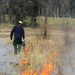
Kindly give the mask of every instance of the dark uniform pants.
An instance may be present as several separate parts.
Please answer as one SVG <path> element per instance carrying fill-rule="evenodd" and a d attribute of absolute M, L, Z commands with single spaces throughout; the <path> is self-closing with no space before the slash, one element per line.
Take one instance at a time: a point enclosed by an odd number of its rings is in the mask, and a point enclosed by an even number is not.
<path fill-rule="evenodd" d="M 22 41 L 22 39 L 20 38 L 14 38 L 13 44 L 14 48 L 14 54 L 16 54 L 21 51 Z"/>

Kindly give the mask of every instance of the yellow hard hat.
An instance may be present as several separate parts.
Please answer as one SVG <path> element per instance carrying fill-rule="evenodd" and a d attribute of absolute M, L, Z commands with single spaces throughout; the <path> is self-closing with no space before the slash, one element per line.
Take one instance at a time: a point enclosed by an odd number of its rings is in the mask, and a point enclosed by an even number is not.
<path fill-rule="evenodd" d="M 19 24 L 23 24 L 22 21 L 18 21 Z"/>

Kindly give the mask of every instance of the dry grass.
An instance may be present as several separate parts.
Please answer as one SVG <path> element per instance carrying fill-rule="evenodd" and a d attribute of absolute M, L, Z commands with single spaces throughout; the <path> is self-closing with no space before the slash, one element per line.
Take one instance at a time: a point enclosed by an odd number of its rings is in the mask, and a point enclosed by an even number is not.
<path fill-rule="evenodd" d="M 0 25 L 0 31 L 10 31 L 13 26 L 12 24 L 8 23 L 3 23 L 1 24 Z"/>
<path fill-rule="evenodd" d="M 60 26 L 63 24 L 67 24 L 65 23 L 69 22 L 69 25 L 75 25 L 75 19 L 71 18 L 57 18 L 53 17 L 51 18 L 47 17 L 47 21 L 48 25 L 55 25 L 53 26 L 59 25 L 57 26 L 61 25 Z M 37 17 L 37 21 L 40 25 L 44 25 L 45 21 L 45 17 Z"/>
<path fill-rule="evenodd" d="M 59 70 L 61 70 L 60 73 L 61 71 L 63 72 L 63 70 L 60 69 L 60 66 L 59 62 L 62 62 L 65 64 L 64 61 L 65 58 L 64 57 L 60 57 L 65 54 L 69 51 L 70 51 L 70 46 L 74 41 L 75 43 L 74 37 L 75 39 L 75 35 L 71 32 L 74 32 L 75 30 L 75 25 L 74 27 L 75 23 L 75 19 L 67 18 L 61 18 L 63 19 L 57 18 L 49 18 L 48 21 L 48 25 L 47 23 L 48 27 L 47 26 L 48 33 L 47 31 L 48 37 L 47 35 L 48 39 L 43 39 L 42 37 L 42 33 L 43 33 L 41 29 L 40 28 L 36 29 L 29 28 L 25 28 L 26 40 L 26 44 L 29 43 L 29 53 L 27 61 L 28 62 L 31 64 L 27 66 L 28 65 L 24 65 L 26 71 L 26 68 L 30 68 L 31 71 L 34 72 L 37 70 L 39 70 L 39 73 L 40 73 L 41 73 L 43 69 L 46 64 L 52 63 L 54 68 L 53 71 L 53 72 L 57 72 L 55 71 L 59 72 Z M 39 22 L 41 27 L 42 28 L 44 24 L 43 18 L 39 19 L 39 17 L 37 22 Z M 4 27 L 1 25 L 2 30 L 9 29 L 9 31 L 12 27 L 11 26 L 7 27 L 7 26 Z M 57 74 L 61 75 L 60 74 L 62 75 L 64 73 L 61 74 L 62 73 L 54 74 L 54 73 L 51 75 L 59 75 Z M 68 25 L 70 29 L 67 29 L 67 25 Z M 23 59 L 26 60 L 26 57 Z M 62 64 L 61 68 L 63 66 Z M 39 75 L 41 75 L 39 74 L 37 74 Z"/>
<path fill-rule="evenodd" d="M 57 54 L 58 54 L 57 48 L 55 47 L 54 41 L 51 40 L 44 40 L 42 39 L 42 40 L 39 40 L 38 39 L 33 41 L 33 43 L 32 43 L 31 53 L 30 53 L 30 62 L 31 62 L 31 67 L 33 70 L 42 69 L 42 67 L 44 67 L 46 63 L 47 64 L 47 63 L 54 63 L 56 57 L 57 57 Z M 54 51 L 54 50 L 56 50 Z M 56 51 L 56 52 L 55 52 Z"/>
<path fill-rule="evenodd" d="M 66 19 L 60 19 L 60 18 L 56 19 L 54 18 L 54 19 L 50 19 L 50 23 L 47 24 L 51 26 L 48 26 L 48 31 L 47 33 L 49 38 L 48 39 L 44 39 L 42 38 L 42 34 L 41 33 L 42 33 L 39 28 L 39 30 L 36 29 L 35 31 L 38 31 L 39 33 L 34 32 L 34 29 L 29 29 L 32 30 L 30 31 L 31 34 L 31 31 L 33 32 L 32 34 L 34 34 L 35 33 L 35 36 L 34 37 L 32 37 L 31 36 L 29 37 L 28 36 L 26 37 L 26 41 L 30 43 L 30 46 L 29 47 L 30 47 L 29 62 L 30 62 L 29 68 L 30 67 L 30 68 L 33 72 L 37 70 L 40 70 L 40 74 L 42 72 L 42 70 L 47 63 L 52 63 L 54 67 L 54 69 L 53 72 L 56 72 L 57 71 L 57 74 L 60 74 L 63 75 L 63 70 L 62 70 L 62 66 L 64 66 L 66 62 L 64 57 L 60 57 L 63 56 L 65 54 L 70 51 L 70 45 L 75 41 L 74 39 L 75 35 L 72 34 L 73 31 L 74 31 L 74 24 L 75 24 L 75 20 L 74 19 L 68 19 L 66 18 Z M 67 27 L 66 26 L 70 26 L 69 28 L 72 28 L 70 30 L 67 30 Z M 63 65 L 60 65 L 59 62 L 61 63 L 62 61 Z M 59 66 L 61 66 L 61 70 Z M 53 75 L 57 75 L 53 73 Z M 58 62 L 59 66 L 57 65 Z M 51 29 L 51 32 L 50 32 L 50 29 Z M 39 34 L 41 34 L 39 37 Z M 50 27 L 52 27 L 50 28 Z M 64 29 L 65 28 L 65 30 Z M 54 70 L 56 70 L 54 71 Z M 49 21 L 49 20 L 48 20 Z M 35 37 L 36 36 L 36 37 Z M 39 74 L 38 75 L 39 75 Z"/>

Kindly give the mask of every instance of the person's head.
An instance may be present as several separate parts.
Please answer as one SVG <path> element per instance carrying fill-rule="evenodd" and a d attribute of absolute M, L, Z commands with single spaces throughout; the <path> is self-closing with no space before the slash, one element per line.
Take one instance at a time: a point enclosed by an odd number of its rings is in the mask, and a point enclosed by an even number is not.
<path fill-rule="evenodd" d="M 18 21 L 18 24 L 21 25 L 24 23 L 22 21 Z"/>

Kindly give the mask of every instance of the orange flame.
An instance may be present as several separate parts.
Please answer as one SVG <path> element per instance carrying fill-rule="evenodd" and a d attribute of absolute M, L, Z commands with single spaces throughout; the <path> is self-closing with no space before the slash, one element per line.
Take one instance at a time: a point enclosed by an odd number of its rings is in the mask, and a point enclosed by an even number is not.
<path fill-rule="evenodd" d="M 36 70 L 33 74 L 33 75 L 37 75 L 38 74 L 38 70 Z"/>
<path fill-rule="evenodd" d="M 51 75 L 52 69 L 53 71 L 54 66 L 51 62 L 50 64 L 46 64 L 41 73 L 39 74 L 42 75 Z M 29 50 L 30 52 L 29 44 L 27 42 L 25 49 L 25 55 L 27 60 L 23 61 L 25 60 L 21 60 L 19 61 L 23 64 L 21 65 L 26 65 L 27 63 L 27 66 L 31 64 L 28 62 L 29 58 Z M 29 67 L 28 71 L 26 67 L 24 71 L 25 72 L 21 71 L 21 75 L 38 75 L 39 71 L 38 73 L 38 70 L 37 70 L 34 72 L 31 71 L 30 67 Z M 54 51 L 53 53 L 50 57 L 53 59 L 55 59 L 55 58 L 57 55 L 56 51 L 55 53 Z M 20 67 L 23 68 L 23 67 L 24 66 Z"/>
<path fill-rule="evenodd" d="M 27 52 L 29 49 L 29 44 L 27 42 L 25 49 Z"/>
<path fill-rule="evenodd" d="M 26 57 L 30 56 L 29 55 L 29 44 L 27 43 L 25 48 L 25 52 L 24 52 Z"/>
<path fill-rule="evenodd" d="M 39 70 L 35 71 L 34 74 L 31 70 L 31 72 L 27 71 L 28 72 L 22 72 L 22 74 L 20 75 L 37 75 L 38 71 Z"/>
<path fill-rule="evenodd" d="M 26 64 L 30 65 L 30 63 L 23 60 L 20 60 L 21 63 L 25 65 Z"/>
<path fill-rule="evenodd" d="M 53 64 L 47 64 L 40 75 L 50 75 L 53 69 Z"/>
<path fill-rule="evenodd" d="M 29 75 L 29 73 L 24 72 L 23 71 L 21 75 Z"/>

